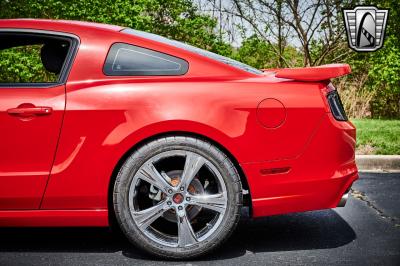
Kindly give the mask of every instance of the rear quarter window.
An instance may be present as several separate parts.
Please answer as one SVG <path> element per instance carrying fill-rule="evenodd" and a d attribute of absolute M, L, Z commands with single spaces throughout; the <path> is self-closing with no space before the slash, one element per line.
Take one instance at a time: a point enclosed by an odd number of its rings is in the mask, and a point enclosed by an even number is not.
<path fill-rule="evenodd" d="M 189 65 L 186 60 L 160 52 L 153 50 L 141 47 L 123 43 L 114 43 L 111 47 L 107 56 L 103 71 L 105 75 L 114 76 L 167 76 L 184 75 L 188 70 Z"/>

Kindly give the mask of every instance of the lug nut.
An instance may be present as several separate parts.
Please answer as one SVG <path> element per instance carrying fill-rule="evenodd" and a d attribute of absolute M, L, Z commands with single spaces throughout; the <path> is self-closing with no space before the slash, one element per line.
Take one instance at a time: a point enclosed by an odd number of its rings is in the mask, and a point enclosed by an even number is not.
<path fill-rule="evenodd" d="M 173 203 L 170 201 L 168 201 L 167 204 L 170 205 Z"/>
<path fill-rule="evenodd" d="M 186 201 L 190 201 L 192 199 L 190 197 L 186 197 Z"/>
<path fill-rule="evenodd" d="M 183 191 L 184 191 L 184 187 L 181 187 L 180 190 Z"/>
<path fill-rule="evenodd" d="M 184 208 L 182 206 L 178 206 L 178 210 L 182 210 Z"/>
<path fill-rule="evenodd" d="M 174 193 L 173 192 L 172 189 L 169 189 L 168 192 L 170 194 Z"/>

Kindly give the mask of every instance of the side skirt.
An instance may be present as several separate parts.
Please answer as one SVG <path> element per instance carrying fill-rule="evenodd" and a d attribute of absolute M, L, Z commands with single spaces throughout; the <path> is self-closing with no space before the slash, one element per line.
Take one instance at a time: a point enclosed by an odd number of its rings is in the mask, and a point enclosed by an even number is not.
<path fill-rule="evenodd" d="M 0 211 L 0 227 L 75 227 L 105 227 L 109 226 L 108 215 L 108 209 L 95 209 L 93 210 L 10 210 Z"/>

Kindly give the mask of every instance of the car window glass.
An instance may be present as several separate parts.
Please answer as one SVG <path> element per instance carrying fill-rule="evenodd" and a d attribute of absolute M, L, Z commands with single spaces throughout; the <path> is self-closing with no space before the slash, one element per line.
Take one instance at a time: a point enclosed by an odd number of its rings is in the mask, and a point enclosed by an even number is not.
<path fill-rule="evenodd" d="M 20 84 L 33 83 L 55 83 L 59 81 L 61 72 L 70 47 L 70 41 L 63 39 L 58 39 L 53 37 L 19 33 L 0 33 L 0 84 L 12 84 L 16 83 Z"/>
<path fill-rule="evenodd" d="M 106 75 L 121 76 L 137 76 L 170 75 L 182 75 L 186 73 L 188 69 L 188 64 L 186 60 L 153 50 L 123 43 L 114 43 L 110 49 L 104 68 L 104 72 Z"/>
<path fill-rule="evenodd" d="M 40 51 L 43 45 L 28 45 L 26 46 L 16 47 L 0 50 L 0 83 L 38 83 L 56 82 L 58 79 L 57 74 L 47 71 L 41 61 L 40 55 Z"/>

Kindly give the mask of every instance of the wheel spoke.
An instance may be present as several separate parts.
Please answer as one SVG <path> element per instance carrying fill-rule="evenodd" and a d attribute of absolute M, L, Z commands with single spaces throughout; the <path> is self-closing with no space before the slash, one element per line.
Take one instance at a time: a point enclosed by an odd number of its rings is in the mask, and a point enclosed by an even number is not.
<path fill-rule="evenodd" d="M 191 205 L 195 205 L 209 209 L 213 210 L 217 212 L 222 213 L 225 211 L 226 207 L 226 193 L 224 192 L 222 193 L 206 195 L 192 195 L 191 198 L 190 203 Z"/>
<path fill-rule="evenodd" d="M 178 246 L 181 247 L 185 247 L 194 244 L 198 242 L 197 237 L 196 237 L 187 215 L 186 210 L 182 210 L 177 212 L 178 232 Z"/>
<path fill-rule="evenodd" d="M 138 178 L 139 178 L 153 185 L 165 193 L 167 193 L 167 190 L 172 187 L 171 186 L 164 178 L 155 167 L 152 163 L 145 163 L 139 170 L 137 174 L 138 174 Z"/>
<path fill-rule="evenodd" d="M 163 201 L 156 205 L 141 211 L 132 211 L 131 213 L 133 218 L 141 230 L 144 230 L 149 226 L 167 210 L 169 209 L 169 206 L 165 203 L 167 202 Z"/>
<path fill-rule="evenodd" d="M 181 185 L 184 186 L 185 190 L 186 190 L 191 182 L 202 166 L 204 165 L 205 161 L 201 156 L 194 153 L 188 153 L 186 157 L 184 169 L 181 179 Z"/>
<path fill-rule="evenodd" d="M 206 239 L 213 235 L 223 222 L 227 211 L 228 198 L 225 181 L 218 167 L 197 152 L 178 149 L 180 150 L 170 150 L 159 153 L 148 159 L 138 170 L 130 183 L 129 198 L 129 208 L 133 224 L 144 234 L 150 237 L 158 244 L 181 249 L 195 246 Z M 166 222 L 177 222 L 177 232 L 172 232 L 160 225 Z M 146 207 L 150 198 L 155 206 Z M 204 213 L 200 211 L 208 210 Z M 179 161 L 174 158 L 178 157 Z"/>

